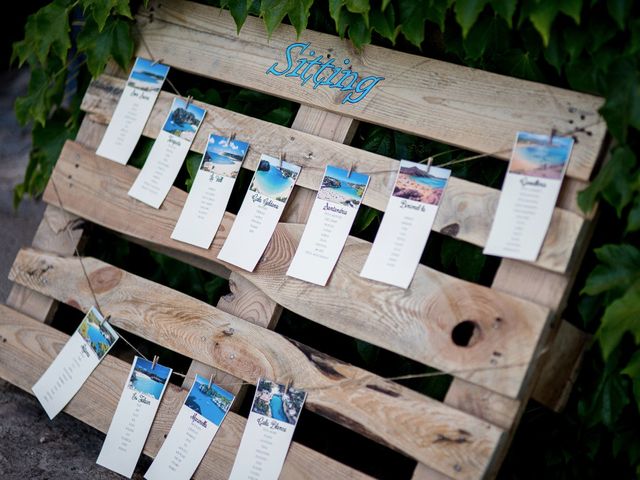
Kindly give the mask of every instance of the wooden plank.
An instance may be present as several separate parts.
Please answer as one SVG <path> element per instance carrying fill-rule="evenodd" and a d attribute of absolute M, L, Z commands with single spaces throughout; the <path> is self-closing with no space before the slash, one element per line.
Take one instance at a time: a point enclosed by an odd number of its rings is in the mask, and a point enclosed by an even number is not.
<path fill-rule="evenodd" d="M 507 151 L 498 155 L 506 159 L 518 130 L 547 133 L 553 128 L 562 132 L 578 127 L 587 127 L 592 136 L 584 135 L 576 146 L 567 172 L 570 177 L 588 180 L 595 163 L 605 131 L 605 124 L 596 111 L 604 104 L 601 98 L 532 82 L 521 80 L 370 45 L 357 52 L 350 43 L 333 36 L 305 30 L 299 39 L 293 27 L 281 24 L 271 37 L 267 36 L 262 20 L 249 16 L 238 37 L 235 24 L 228 12 L 195 3 L 175 0 L 161 0 L 153 11 L 153 23 L 140 18 L 146 43 L 155 57 L 178 69 L 252 89 L 379 125 L 433 139 L 470 150 L 485 152 Z M 298 42 L 311 42 L 311 48 L 319 55 L 330 53 L 339 66 L 344 58 L 350 59 L 350 67 L 362 77 L 372 75 L 385 77 L 359 104 L 341 104 L 346 93 L 323 86 L 314 90 L 310 82 L 303 86 L 299 79 L 266 75 L 266 71 L 277 61 L 280 69 L 286 67 L 285 52 L 288 45 Z M 137 54 L 149 55 L 141 44 Z"/>
<path fill-rule="evenodd" d="M 227 136 L 233 133 L 251 140 L 251 146 L 243 166 L 254 171 L 263 152 L 277 156 L 281 150 L 286 153 L 287 159 L 304 167 L 296 184 L 309 189 L 318 190 L 326 164 L 339 165 L 348 168 L 352 161 L 356 170 L 372 175 L 363 203 L 384 212 L 391 192 L 399 163 L 395 160 L 329 140 L 310 133 L 301 132 L 199 102 L 193 102 L 209 111 L 191 149 L 200 153 L 204 151 L 209 133 L 214 132 Z M 483 247 L 488 237 L 500 194 L 499 190 L 457 178 L 452 176 L 442 201 L 433 227 L 434 231 Z M 584 225 L 582 216 L 556 207 L 536 265 L 553 271 L 564 272 L 571 261 L 574 247 Z M 91 114 L 94 120 L 106 123 L 110 120 L 124 85 L 124 81 L 104 75 L 91 84 L 83 100 L 83 109 Z M 163 91 L 159 97 L 144 131 L 145 136 L 155 138 L 161 129 L 175 95 Z M 336 115 L 325 111 L 323 117 L 313 117 L 322 122 L 320 126 L 332 133 L 339 131 L 341 119 Z M 288 208 L 294 210 L 303 207 L 298 194 Z M 288 220 L 293 223 L 305 223 L 307 217 L 302 216 Z M 341 138 L 333 138 L 339 141 L 354 133 L 348 129 Z M 307 208 L 313 201 L 313 196 L 309 196 L 304 204 Z M 305 124 L 300 120 L 299 127 L 304 128 Z"/>
<path fill-rule="evenodd" d="M 308 391 L 305 407 L 357 432 L 374 439 L 456 478 L 480 478 L 501 438 L 501 429 L 378 376 L 339 361 L 276 333 L 233 316 L 186 295 L 144 279 L 90 257 L 86 257 L 83 262 L 97 296 L 106 314 L 111 315 L 110 323 L 160 345 L 229 373 L 253 384 L 262 376 L 275 379 L 291 378 L 294 384 Z M 93 299 L 77 257 L 61 257 L 32 250 L 20 250 L 10 274 L 12 280 L 40 291 L 83 311 L 89 309 Z"/>
<path fill-rule="evenodd" d="M 458 279 L 419 265 L 410 290 L 404 290 L 363 279 L 358 275 L 370 248 L 370 243 L 352 237 L 348 239 L 345 249 L 327 286 L 320 287 L 287 277 L 285 273 L 303 230 L 303 225 L 280 223 L 257 269 L 251 274 L 230 265 L 226 266 L 248 279 L 280 305 L 316 322 L 442 370 L 511 397 L 517 397 L 548 314 L 546 308 Z M 96 156 L 72 142 L 68 142 L 53 174 L 65 206 L 72 212 L 112 230 L 214 261 L 235 217 L 227 212 L 210 250 L 203 250 L 169 238 L 186 197 L 186 193 L 173 187 L 160 210 L 153 209 L 129 197 L 127 192 L 138 172 L 135 167 L 124 167 Z M 472 345 L 460 347 L 453 343 L 451 333 L 457 325 L 467 320 L 475 323 L 478 329 Z M 48 189 L 44 196 L 46 202 L 57 203 Z"/>
<path fill-rule="evenodd" d="M 31 387 L 44 372 L 67 340 L 69 336 L 0 304 L 0 339 L 2 343 L 0 350 L 0 377 L 30 393 Z M 101 363 L 66 408 L 65 412 L 102 432 L 107 431 L 129 372 L 129 364 L 108 355 Z M 232 467 L 246 421 L 243 417 L 233 413 L 229 413 L 208 450 L 194 478 L 207 479 L 227 479 Z M 365 479 L 370 477 L 293 441 L 286 459 L 281 478 L 296 479 L 327 478 L 354 479 Z M 187 393 L 171 384 L 167 388 L 144 449 L 144 454 L 154 457 L 162 444 Z"/>

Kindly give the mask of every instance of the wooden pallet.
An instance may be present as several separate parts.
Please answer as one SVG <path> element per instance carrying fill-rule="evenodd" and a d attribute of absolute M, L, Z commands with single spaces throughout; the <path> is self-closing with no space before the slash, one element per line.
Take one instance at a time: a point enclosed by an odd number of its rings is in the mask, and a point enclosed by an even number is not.
<path fill-rule="evenodd" d="M 605 127 L 597 115 L 600 98 L 371 46 L 358 53 L 348 43 L 330 35 L 306 31 L 303 36 L 316 50 L 351 59 L 355 71 L 386 77 L 361 103 L 343 105 L 341 95 L 264 73 L 296 39 L 294 28 L 284 25 L 268 40 L 260 20 L 248 18 L 239 36 L 228 12 L 179 0 L 163 0 L 138 17 L 143 37 L 154 55 L 173 68 L 292 100 L 302 104 L 291 129 L 195 101 L 208 113 L 191 149 L 202 153 L 208 134 L 236 135 L 252 144 L 243 167 L 255 170 L 260 154 L 286 151 L 288 160 L 303 166 L 294 195 L 259 266 L 250 274 L 215 258 L 235 217 L 227 212 L 209 251 L 169 239 L 187 194 L 174 186 L 158 211 L 126 195 L 139 170 L 103 159 L 94 154 L 124 86 L 123 73 L 112 70 L 92 83 L 81 105 L 86 114 L 76 141 L 67 141 L 53 174 L 66 215 L 50 185 L 43 198 L 49 204 L 31 247 L 20 251 L 9 276 L 15 284 L 0 316 L 0 376 L 28 391 L 68 338 L 48 325 L 59 301 L 84 312 L 93 300 L 74 251 L 83 236 L 83 220 L 100 225 L 130 240 L 230 280 L 231 292 L 214 307 L 98 260 L 84 260 L 101 305 L 117 327 L 193 359 L 189 373 L 219 372 L 220 384 L 230 377 L 253 383 L 260 376 L 293 380 L 293 384 L 332 387 L 309 391 L 306 408 L 416 460 L 414 478 L 489 479 L 496 474 L 527 401 L 532 397 L 557 410 L 568 396 L 586 337 L 560 317 L 594 225 L 594 213 L 582 215 L 575 202 L 576 193 L 585 187 L 605 149 Z M 490 288 L 466 282 L 421 265 L 409 291 L 364 280 L 358 276 L 371 244 L 351 236 L 327 287 L 317 287 L 285 276 L 311 207 L 325 164 L 340 165 L 374 173 L 363 203 L 384 211 L 398 161 L 348 146 L 360 120 L 482 153 L 510 148 L 517 130 L 540 132 L 584 126 L 590 131 L 575 145 L 567 175 L 540 258 L 534 263 L 502 260 Z M 443 401 L 437 401 L 273 332 L 283 307 L 325 326 L 451 374 L 455 377 Z M 439 233 L 482 247 L 486 241 L 500 192 L 467 180 L 452 177 L 433 228 Z M 108 428 L 129 366 L 109 355 L 64 411 L 104 432 Z M 294 442 L 281 478 L 367 478 L 352 467 Z M 236 413 L 229 414 L 196 474 L 196 478 L 228 478 L 246 420 Z M 169 386 L 144 451 L 155 456 L 185 395 L 181 388 Z M 154 139 L 175 95 L 162 91 L 143 134 Z M 451 331 L 463 322 L 471 322 L 474 332 L 468 345 L 455 345 Z"/>

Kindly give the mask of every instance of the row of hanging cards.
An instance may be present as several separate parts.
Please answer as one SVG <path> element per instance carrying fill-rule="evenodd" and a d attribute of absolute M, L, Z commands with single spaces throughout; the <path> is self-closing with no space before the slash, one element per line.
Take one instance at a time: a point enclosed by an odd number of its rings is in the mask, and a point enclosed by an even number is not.
<path fill-rule="evenodd" d="M 175 98 L 165 122 L 147 158 L 143 167 L 129 191 L 129 195 L 155 208 L 159 208 L 164 200 L 177 176 L 206 113 L 205 110 L 181 98 Z"/>
<path fill-rule="evenodd" d="M 172 369 L 136 356 L 133 363 L 124 389 L 122 393 L 97 461 L 98 464 L 127 477 L 131 477 L 143 448 L 170 377 Z"/>
<path fill-rule="evenodd" d="M 281 471 L 303 406 L 306 399 L 306 392 L 261 378 L 258 382 L 251 409 L 229 479 L 234 480 L 277 480 Z"/>
<path fill-rule="evenodd" d="M 265 250 L 274 232 L 291 194 L 302 167 L 262 154 L 260 161 L 233 225 L 223 246 L 218 255 L 219 259 L 249 271 L 253 271 Z"/>
<path fill-rule="evenodd" d="M 234 185 L 249 146 L 244 142 L 211 134 L 208 140 L 207 146 L 181 214 L 170 238 L 203 248 L 208 250 L 223 218 Z"/>
<path fill-rule="evenodd" d="M 122 164 L 127 163 L 141 135 L 165 80 L 169 70 L 168 66 L 142 58 L 137 58 L 128 79 L 125 87 L 103 138 L 96 152 L 96 154 Z"/>
<path fill-rule="evenodd" d="M 114 330 L 96 309 L 92 308 L 87 314 L 49 367 L 31 389 L 43 407 L 49 418 L 53 419 L 72 399 L 119 338 Z"/>

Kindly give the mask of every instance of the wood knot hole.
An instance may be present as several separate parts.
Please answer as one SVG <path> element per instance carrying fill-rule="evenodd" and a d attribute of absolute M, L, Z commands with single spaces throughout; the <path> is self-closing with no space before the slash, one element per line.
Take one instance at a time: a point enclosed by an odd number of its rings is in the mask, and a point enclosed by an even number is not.
<path fill-rule="evenodd" d="M 477 322 L 470 320 L 463 320 L 454 327 L 451 333 L 451 338 L 454 344 L 461 347 L 470 347 L 476 344 L 480 337 L 480 328 Z"/>

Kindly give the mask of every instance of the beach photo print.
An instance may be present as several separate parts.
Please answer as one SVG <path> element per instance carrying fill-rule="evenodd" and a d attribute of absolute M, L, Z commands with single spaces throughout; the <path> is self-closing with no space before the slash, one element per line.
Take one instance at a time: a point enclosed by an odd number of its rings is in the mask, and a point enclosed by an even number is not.
<path fill-rule="evenodd" d="M 248 143 L 212 134 L 209 139 L 200 168 L 203 171 L 212 174 L 232 178 L 236 178 L 246 155 L 249 146 Z"/>
<path fill-rule="evenodd" d="M 189 480 L 192 476 L 206 453 L 219 427 L 233 403 L 234 395 L 228 392 L 209 380 L 199 375 L 195 375 L 195 379 L 186 399 L 174 421 L 170 431 L 149 469 L 145 474 L 146 480 Z"/>
<path fill-rule="evenodd" d="M 369 176 L 352 171 L 349 175 L 348 170 L 342 169 L 328 164 L 317 197 L 320 200 L 324 200 L 349 207 L 358 207 L 360 204 L 369 180 Z"/>
<path fill-rule="evenodd" d="M 279 160 L 271 157 L 263 156 L 259 163 L 251 183 L 249 190 L 282 203 L 286 203 L 295 184 L 300 171 L 300 167 L 282 160 L 281 165 Z"/>
<path fill-rule="evenodd" d="M 119 337 L 113 329 L 102 317 L 95 308 L 92 308 L 83 319 L 77 330 L 79 334 L 91 348 L 92 351 L 97 355 L 98 359 L 102 359 L 108 352 L 115 342 Z"/>
<path fill-rule="evenodd" d="M 395 197 L 430 205 L 439 205 L 441 199 L 450 174 L 449 170 L 442 169 L 404 160 L 400 161 L 400 169 L 395 183 L 392 195 Z"/>
<path fill-rule="evenodd" d="M 572 137 L 552 136 L 523 132 L 518 132 L 509 168 L 509 173 L 534 177 L 559 180 L 563 177 L 574 141 Z"/>
<path fill-rule="evenodd" d="M 171 373 L 171 369 L 156 363 L 155 368 L 151 362 L 140 357 L 137 357 L 131 374 L 128 381 L 128 388 L 134 390 L 140 394 L 152 397 L 158 401 L 161 397 L 168 379 Z"/>
<path fill-rule="evenodd" d="M 291 387 L 287 390 L 285 385 L 274 382 L 264 379 L 260 379 L 258 383 L 254 400 L 251 411 L 257 414 L 273 419 L 293 425 L 296 425 L 306 397 L 306 392 Z"/>
<path fill-rule="evenodd" d="M 164 131 L 187 141 L 192 142 L 199 127 L 205 115 L 206 111 L 192 103 L 187 107 L 186 101 L 181 98 L 175 98 L 168 116 L 162 129 Z"/>
<path fill-rule="evenodd" d="M 127 82 L 127 86 L 148 92 L 158 92 L 161 88 L 168 73 L 170 67 L 161 63 L 152 61 L 144 58 L 138 57 L 135 63 Z"/>

